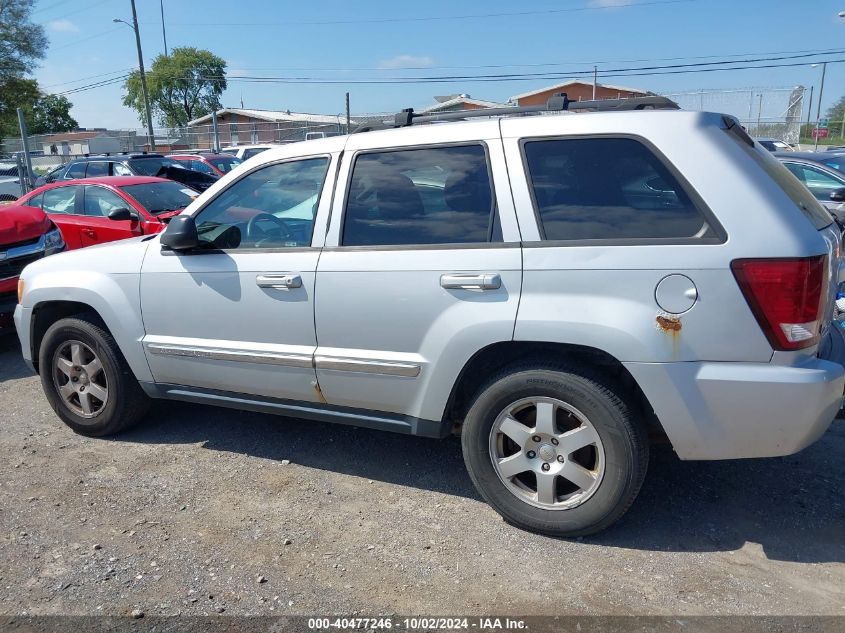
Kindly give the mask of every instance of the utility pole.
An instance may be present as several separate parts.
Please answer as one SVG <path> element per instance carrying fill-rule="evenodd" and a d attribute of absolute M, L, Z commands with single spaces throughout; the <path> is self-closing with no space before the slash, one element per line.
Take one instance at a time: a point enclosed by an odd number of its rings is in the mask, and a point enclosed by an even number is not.
<path fill-rule="evenodd" d="M 350 93 L 346 91 L 345 96 L 346 122 L 346 133 L 348 134 L 350 131 L 351 120 L 350 107 Z"/>
<path fill-rule="evenodd" d="M 32 190 L 32 176 L 33 171 L 28 139 L 28 132 L 24 116 L 23 108 L 18 107 L 17 113 L 23 149 L 26 174 L 19 173 L 22 195 Z"/>
<path fill-rule="evenodd" d="M 135 34 L 140 74 L 141 82 L 146 114 L 146 120 L 148 131 L 148 142 L 151 151 L 155 151 L 155 140 L 152 122 L 151 111 L 143 59 L 135 2 L 135 0 L 130 0 L 132 12 L 133 27 Z"/>
<path fill-rule="evenodd" d="M 597 66 L 594 66 L 593 84 L 592 89 L 592 99 L 596 101 L 597 95 Z"/>
<path fill-rule="evenodd" d="M 160 9 L 161 15 L 162 31 L 164 46 L 164 54 L 166 58 L 168 55 L 168 50 L 166 38 L 165 22 L 164 17 L 163 4 L 163 0 L 160 0 Z"/>
<path fill-rule="evenodd" d="M 819 133 L 820 113 L 822 101 L 825 78 L 827 62 L 822 62 L 822 72 L 819 95 L 818 94 L 817 105 L 816 130 L 815 137 L 814 151 L 818 150 Z"/>

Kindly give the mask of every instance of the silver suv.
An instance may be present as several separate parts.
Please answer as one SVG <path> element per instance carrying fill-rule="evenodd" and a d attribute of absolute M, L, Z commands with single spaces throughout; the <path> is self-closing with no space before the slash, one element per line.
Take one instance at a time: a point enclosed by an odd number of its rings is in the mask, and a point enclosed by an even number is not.
<path fill-rule="evenodd" d="M 602 530 L 620 517 L 635 499 L 646 473 L 650 441 L 667 440 L 681 459 L 709 460 L 787 455 L 802 449 L 823 434 L 839 410 L 845 387 L 843 339 L 829 324 L 840 275 L 840 234 L 830 216 L 801 184 L 731 118 L 718 114 L 679 111 L 661 99 L 568 103 L 565 98 L 549 106 L 559 110 L 620 110 L 519 116 L 520 110 L 487 111 L 480 119 L 429 125 L 409 111 L 397 116 L 396 129 L 375 130 L 272 148 L 247 161 L 201 195 L 164 233 L 50 257 L 24 269 L 15 318 L 24 356 L 40 375 L 45 393 L 59 417 L 77 433 L 99 437 L 123 430 L 144 416 L 151 398 L 182 400 L 439 438 L 460 432 L 466 466 L 481 495 L 510 523 L 546 534 L 574 536 Z"/>

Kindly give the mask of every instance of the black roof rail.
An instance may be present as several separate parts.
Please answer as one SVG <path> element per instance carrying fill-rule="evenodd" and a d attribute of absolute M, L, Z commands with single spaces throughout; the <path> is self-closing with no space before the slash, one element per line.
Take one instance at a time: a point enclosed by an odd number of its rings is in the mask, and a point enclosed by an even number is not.
<path fill-rule="evenodd" d="M 497 108 L 483 108 L 430 114 L 426 113 L 415 113 L 412 108 L 405 109 L 394 115 L 393 124 L 383 122 L 364 124 L 355 129 L 353 133 L 384 129 L 405 127 L 420 123 L 461 120 L 472 118 L 532 114 L 547 112 L 574 111 L 588 110 L 593 111 L 627 111 L 657 109 L 680 109 L 676 102 L 658 95 L 620 99 L 610 99 L 575 101 L 570 100 L 565 93 L 550 97 L 546 104 L 526 106 L 508 106 Z"/>

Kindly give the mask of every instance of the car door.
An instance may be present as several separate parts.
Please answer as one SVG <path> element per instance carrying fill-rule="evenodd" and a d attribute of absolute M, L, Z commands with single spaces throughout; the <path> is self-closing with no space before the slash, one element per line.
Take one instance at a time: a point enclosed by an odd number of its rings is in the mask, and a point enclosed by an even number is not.
<path fill-rule="evenodd" d="M 202 245 L 189 253 L 162 250 L 157 240 L 150 244 L 141 274 L 141 302 L 146 333 L 143 345 L 156 383 L 185 386 L 211 393 L 245 394 L 296 401 L 321 402 L 312 360 L 316 344 L 313 310 L 316 267 L 324 237 L 333 178 L 324 188 L 327 176 L 335 170 L 340 151 L 265 163 L 245 173 L 193 213 Z"/>
<path fill-rule="evenodd" d="M 352 135 L 347 142 L 329 231 L 317 274 L 316 307 L 317 350 L 315 364 L 322 393 L 330 404 L 378 410 L 439 423 L 451 389 L 465 363 L 483 346 L 512 339 L 521 285 L 521 258 L 519 239 L 497 124 L 486 122 L 473 127 L 429 126 L 409 131 L 390 150 L 373 149 L 367 134 Z"/>
<path fill-rule="evenodd" d="M 82 247 L 81 234 L 80 230 L 84 224 L 85 220 L 77 200 L 81 190 L 79 185 L 63 185 L 44 190 L 41 200 L 41 208 L 59 228 L 69 249 L 74 249 Z"/>
<path fill-rule="evenodd" d="M 138 217 L 128 220 L 114 220 L 108 217 L 109 213 L 115 210 L 123 208 L 132 210 L 129 204 L 117 194 L 104 186 L 96 185 L 85 185 L 83 189 L 82 202 L 82 213 L 85 218 L 84 223 L 79 223 L 80 239 L 82 246 L 88 246 L 96 244 L 130 238 L 144 234 Z"/>

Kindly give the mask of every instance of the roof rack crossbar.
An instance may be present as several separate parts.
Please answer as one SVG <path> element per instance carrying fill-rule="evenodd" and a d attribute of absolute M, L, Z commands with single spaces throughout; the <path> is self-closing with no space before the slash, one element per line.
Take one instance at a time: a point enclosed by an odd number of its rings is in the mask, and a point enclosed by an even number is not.
<path fill-rule="evenodd" d="M 411 109 L 405 109 L 395 115 L 393 123 L 370 123 L 359 126 L 353 133 L 382 129 L 405 127 L 420 123 L 461 120 L 472 118 L 521 115 L 544 112 L 577 111 L 585 110 L 596 111 L 627 111 L 657 109 L 681 109 L 674 101 L 662 96 L 650 96 L 621 99 L 610 99 L 575 101 L 570 100 L 565 93 L 552 96 L 545 104 L 526 106 L 515 106 L 495 108 L 483 108 L 432 114 L 424 113 L 416 113 Z"/>

